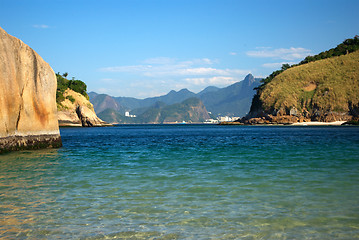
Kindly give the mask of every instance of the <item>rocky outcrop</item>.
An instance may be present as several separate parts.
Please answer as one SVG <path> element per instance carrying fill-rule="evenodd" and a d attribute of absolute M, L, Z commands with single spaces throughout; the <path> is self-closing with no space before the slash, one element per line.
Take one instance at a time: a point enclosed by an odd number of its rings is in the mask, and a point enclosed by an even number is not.
<path fill-rule="evenodd" d="M 93 108 L 93 106 L 87 98 L 81 94 L 70 89 L 67 89 L 64 93 L 65 100 L 58 104 L 58 121 L 60 126 L 90 127 L 99 126 L 108 126 L 111 125 L 98 118 Z"/>
<path fill-rule="evenodd" d="M 34 149 L 50 147 L 61 147 L 61 141 L 57 120 L 56 97 L 56 76 L 51 68 L 35 51 L 18 39 L 8 34 L 0 27 L 0 152 L 24 149 Z"/>
<path fill-rule="evenodd" d="M 347 113 L 329 112 L 322 112 L 317 114 L 313 116 L 310 114 L 303 113 L 293 114 L 275 114 L 275 115 L 264 112 L 258 112 L 252 115 L 249 115 L 239 120 L 239 122 L 246 124 L 252 125 L 259 124 L 291 124 L 296 123 L 315 122 L 319 122 L 328 123 L 333 122 L 344 121 L 344 122 L 353 120 L 358 119 Z"/>

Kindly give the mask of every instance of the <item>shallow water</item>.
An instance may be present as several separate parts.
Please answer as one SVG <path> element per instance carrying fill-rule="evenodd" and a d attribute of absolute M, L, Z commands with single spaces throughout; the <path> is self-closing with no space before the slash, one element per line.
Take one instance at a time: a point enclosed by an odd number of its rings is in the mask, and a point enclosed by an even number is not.
<path fill-rule="evenodd" d="M 61 128 L 64 147 L 59 149 L 17 152 L 0 156 L 0 236 L 4 239 L 354 239 L 359 238 L 359 127 L 284 127 L 189 125 L 127 125 L 107 128 Z"/>

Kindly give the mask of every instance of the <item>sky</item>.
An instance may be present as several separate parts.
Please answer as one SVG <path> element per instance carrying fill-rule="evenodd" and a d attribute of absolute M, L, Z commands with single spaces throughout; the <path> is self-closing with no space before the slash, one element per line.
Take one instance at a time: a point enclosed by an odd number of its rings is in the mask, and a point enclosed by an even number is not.
<path fill-rule="evenodd" d="M 52 68 L 57 73 L 69 72 L 68 78 L 80 79 L 87 84 L 87 90 L 117 96 L 143 98 L 163 95 L 172 90 L 188 89 L 196 93 L 208 86 L 224 87 L 242 80 L 250 73 L 257 77 L 266 77 L 285 63 L 293 64 L 299 62 L 309 55 L 314 55 L 334 47 L 345 40 L 359 34 L 359 0 L 286 0 L 253 0 L 249 1 L 233 0 L 49 0 L 0 0 L 0 27 L 11 35 L 20 39 L 36 51 Z"/>

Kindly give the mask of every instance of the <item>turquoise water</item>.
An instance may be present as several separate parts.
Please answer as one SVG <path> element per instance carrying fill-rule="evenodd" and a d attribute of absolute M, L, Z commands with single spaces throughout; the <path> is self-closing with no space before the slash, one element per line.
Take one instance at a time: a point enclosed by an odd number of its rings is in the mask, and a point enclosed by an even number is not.
<path fill-rule="evenodd" d="M 359 127 L 285 127 L 186 125 L 129 125 L 104 128 L 62 128 L 61 132 L 64 147 L 59 149 L 17 152 L 0 156 L 0 238 L 5 239 L 359 239 Z"/>

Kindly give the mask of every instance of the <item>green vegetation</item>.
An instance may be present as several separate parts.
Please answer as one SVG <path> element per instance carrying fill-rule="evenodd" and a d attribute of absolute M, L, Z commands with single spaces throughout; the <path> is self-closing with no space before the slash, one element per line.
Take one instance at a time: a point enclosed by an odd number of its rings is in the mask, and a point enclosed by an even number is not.
<path fill-rule="evenodd" d="M 69 95 L 65 98 L 68 99 L 73 103 L 75 102 L 75 98 L 73 96 Z"/>
<path fill-rule="evenodd" d="M 283 64 L 280 70 L 275 71 L 266 78 L 262 80 L 262 85 L 257 88 L 258 89 L 263 89 L 265 85 L 272 81 L 274 78 L 286 70 L 290 68 L 298 66 L 312 62 L 337 56 L 345 55 L 356 51 L 359 50 L 359 36 L 356 35 L 353 39 L 347 39 L 340 44 L 338 46 L 327 51 L 322 52 L 314 56 L 308 56 L 302 61 L 298 64 L 291 65 L 287 64 Z"/>
<path fill-rule="evenodd" d="M 316 91 L 315 90 L 309 91 L 302 90 L 300 94 L 300 109 L 307 108 L 308 110 L 312 110 L 312 103 L 311 101 Z"/>
<path fill-rule="evenodd" d="M 252 113 L 260 111 L 270 114 L 275 114 L 275 112 L 281 110 L 283 114 L 289 114 L 289 111 L 294 108 L 298 110 L 299 114 L 313 116 L 320 114 L 321 115 L 332 112 L 349 114 L 351 105 L 355 107 L 359 106 L 359 50 L 351 53 L 295 66 L 288 68 L 279 74 L 275 72 L 272 76 L 275 75 L 270 81 L 265 81 L 263 85 L 257 89 L 257 93 L 253 99 L 251 109 Z M 358 37 L 356 37 L 354 42 L 358 43 Z M 331 54 L 339 54 L 336 50 Z M 343 49 L 342 46 L 337 49 Z"/>
<path fill-rule="evenodd" d="M 309 56 L 299 63 L 299 65 L 319 60 L 329 58 L 336 56 L 339 56 L 354 52 L 358 50 L 359 50 L 359 36 L 356 36 L 352 39 L 346 39 L 343 43 L 339 44 L 336 48 L 333 48 L 327 51 L 322 52 L 317 55 L 313 56 Z"/>
<path fill-rule="evenodd" d="M 59 105 L 63 100 L 64 102 L 65 98 L 63 95 L 66 90 L 68 88 L 85 96 L 88 100 L 89 98 L 86 91 L 87 91 L 87 87 L 85 83 L 83 81 L 74 79 L 70 80 L 67 79 L 68 73 L 66 72 L 62 75 L 59 73 L 56 74 L 57 80 L 57 84 L 56 101 Z M 73 98 L 71 99 L 68 97 L 69 100 L 73 102 L 74 100 Z"/>

